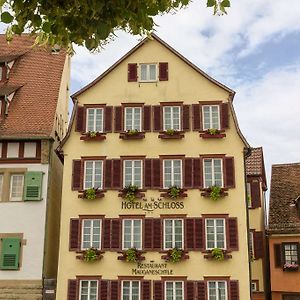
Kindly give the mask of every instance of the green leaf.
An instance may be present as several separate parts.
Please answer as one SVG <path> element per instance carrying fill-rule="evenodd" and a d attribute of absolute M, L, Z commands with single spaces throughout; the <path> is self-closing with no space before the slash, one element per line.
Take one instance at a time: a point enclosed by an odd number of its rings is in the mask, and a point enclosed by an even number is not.
<path fill-rule="evenodd" d="M 224 0 L 219 4 L 223 7 L 230 7 L 231 3 L 230 5 L 230 0 Z"/>
<path fill-rule="evenodd" d="M 9 12 L 3 12 L 1 15 L 1 21 L 4 23 L 8 24 L 12 22 L 14 18 L 13 17 Z"/>
<path fill-rule="evenodd" d="M 207 0 L 207 7 L 212 7 L 216 4 L 216 0 Z"/>
<path fill-rule="evenodd" d="M 50 22 L 44 22 L 42 26 L 42 30 L 46 33 L 50 33 L 51 29 L 51 25 Z"/>

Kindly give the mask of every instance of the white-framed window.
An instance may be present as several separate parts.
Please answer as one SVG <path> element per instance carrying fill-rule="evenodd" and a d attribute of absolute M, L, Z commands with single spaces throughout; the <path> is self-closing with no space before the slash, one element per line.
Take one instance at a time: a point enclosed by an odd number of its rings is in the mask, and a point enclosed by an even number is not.
<path fill-rule="evenodd" d="M 180 159 L 166 159 L 164 160 L 163 161 L 163 184 L 164 188 L 169 188 L 173 186 L 182 187 L 182 160 Z"/>
<path fill-rule="evenodd" d="M 253 259 L 254 257 L 254 233 L 255 232 L 251 231 L 249 233 L 249 244 L 250 250 L 249 248 L 250 254 L 250 258 Z"/>
<path fill-rule="evenodd" d="M 248 208 L 251 208 L 252 206 L 251 191 L 251 184 L 252 183 L 248 182 L 247 181 L 246 186 L 247 200 Z"/>
<path fill-rule="evenodd" d="M 100 219 L 83 219 L 82 222 L 82 241 L 81 248 L 83 249 L 87 249 L 92 248 L 101 249 L 101 234 L 102 220 Z"/>
<path fill-rule="evenodd" d="M 132 248 L 137 248 L 135 249 L 141 250 L 142 248 L 142 220 L 140 219 L 123 219 L 123 223 L 122 230 L 123 228 L 122 237 L 122 249 L 125 250 Z"/>
<path fill-rule="evenodd" d="M 183 249 L 184 245 L 184 238 L 183 240 L 184 235 L 184 231 L 183 220 L 181 219 L 164 219 L 164 249 L 166 250 L 174 248 Z"/>
<path fill-rule="evenodd" d="M 296 243 L 288 243 L 283 245 L 284 255 L 284 262 L 287 264 L 292 264 L 290 265 L 299 264 L 298 257 L 298 244 Z"/>
<path fill-rule="evenodd" d="M 139 81 L 144 82 L 150 82 L 157 81 L 157 64 L 153 63 L 149 63 L 151 64 L 141 64 L 139 65 L 140 69 L 140 74 L 139 79 L 140 77 Z"/>
<path fill-rule="evenodd" d="M 87 160 L 85 161 L 84 162 L 84 189 L 95 188 L 102 189 L 103 179 L 103 161 L 101 160 L 97 160 L 93 161 L 91 160 Z"/>
<path fill-rule="evenodd" d="M 24 174 L 12 174 L 10 180 L 10 201 L 21 201 L 23 197 L 24 178 Z"/>
<path fill-rule="evenodd" d="M 217 248 L 226 249 L 226 236 L 225 232 L 226 230 L 225 223 L 225 219 L 221 218 L 214 218 L 216 219 L 211 218 L 207 218 L 206 220 L 205 218 L 206 242 L 206 249 L 212 249 Z"/>
<path fill-rule="evenodd" d="M 35 142 L 25 142 L 24 145 L 24 158 L 31 158 L 36 157 L 36 155 L 37 143 Z"/>
<path fill-rule="evenodd" d="M 204 177 L 204 187 L 207 188 L 212 186 L 216 186 L 223 187 L 223 174 L 222 159 L 217 158 L 215 159 L 204 159 L 203 161 L 204 169 L 203 167 Z"/>
<path fill-rule="evenodd" d="M 89 132 L 89 131 L 94 132 L 103 132 L 103 108 L 87 108 L 86 129 L 86 131 Z"/>
<path fill-rule="evenodd" d="M 141 131 L 142 125 L 141 127 L 142 121 L 142 108 L 140 107 L 125 107 L 125 114 L 124 127 L 125 131 L 134 130 Z"/>
<path fill-rule="evenodd" d="M 184 282 L 182 281 L 165 281 L 165 299 L 168 300 L 184 300 Z"/>
<path fill-rule="evenodd" d="M 252 292 L 257 292 L 258 290 L 258 282 L 256 281 L 252 281 L 251 284 L 251 288 Z"/>
<path fill-rule="evenodd" d="M 128 280 L 124 280 L 121 282 L 122 290 L 122 300 L 140 300 L 141 298 L 141 292 L 140 281 L 135 280 L 133 281 Z"/>
<path fill-rule="evenodd" d="M 142 178 L 143 171 L 142 164 L 142 160 L 124 160 L 123 165 L 124 169 L 123 174 L 123 186 L 135 185 L 139 188 L 142 188 L 143 181 Z"/>
<path fill-rule="evenodd" d="M 208 281 L 207 284 L 208 296 L 208 300 L 226 300 L 228 299 L 227 294 L 227 282 L 225 281 Z"/>
<path fill-rule="evenodd" d="M 219 105 L 206 105 L 202 106 L 203 125 L 203 129 L 205 130 L 212 129 L 216 129 L 220 130 L 220 109 Z"/>
<path fill-rule="evenodd" d="M 164 106 L 163 109 L 163 130 L 166 131 L 170 129 L 176 130 L 179 131 L 181 130 L 181 107 L 179 106 Z"/>
<path fill-rule="evenodd" d="M 98 298 L 98 281 L 96 280 L 80 280 L 80 300 L 97 300 Z"/>
<path fill-rule="evenodd" d="M 4 175 L 2 174 L 0 174 L 0 202 L 2 200 L 3 186 L 3 181 Z"/>

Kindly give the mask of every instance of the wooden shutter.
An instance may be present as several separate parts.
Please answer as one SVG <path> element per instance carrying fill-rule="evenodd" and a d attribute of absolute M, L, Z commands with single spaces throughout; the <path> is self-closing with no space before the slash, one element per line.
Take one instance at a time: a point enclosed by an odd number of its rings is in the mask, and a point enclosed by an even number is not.
<path fill-rule="evenodd" d="M 107 280 L 101 280 L 100 283 L 100 296 L 99 300 L 108 300 L 109 298 L 108 299 L 109 291 L 109 281 Z"/>
<path fill-rule="evenodd" d="M 122 115 L 122 108 L 121 106 L 118 106 L 114 107 L 114 132 L 121 132 L 122 130 L 122 126 L 123 128 L 122 124 L 123 120 Z"/>
<path fill-rule="evenodd" d="M 144 186 L 146 189 L 150 189 L 152 186 L 152 159 L 145 159 L 144 178 L 145 178 L 144 182 Z"/>
<path fill-rule="evenodd" d="M 200 110 L 201 106 L 198 104 L 193 104 L 192 107 L 192 114 L 193 116 L 192 121 L 193 127 L 193 131 L 197 131 L 201 130 L 202 126 L 201 125 L 201 114 Z"/>
<path fill-rule="evenodd" d="M 107 106 L 105 107 L 104 128 L 104 132 L 112 132 L 112 127 L 113 111 L 113 107 L 111 106 Z"/>
<path fill-rule="evenodd" d="M 161 106 L 157 105 L 159 106 L 153 106 L 153 131 L 162 131 L 162 117 Z"/>
<path fill-rule="evenodd" d="M 196 188 L 201 188 L 203 184 L 202 183 L 202 168 L 201 164 L 202 162 L 200 158 L 194 158 L 193 161 L 193 187 Z"/>
<path fill-rule="evenodd" d="M 206 300 L 206 289 L 205 282 L 203 281 L 197 281 L 197 300 Z"/>
<path fill-rule="evenodd" d="M 153 299 L 156 300 L 163 300 L 164 296 L 163 298 L 163 282 L 161 281 L 154 281 L 154 295 Z"/>
<path fill-rule="evenodd" d="M 183 131 L 189 131 L 190 129 L 190 105 L 183 105 L 182 111 L 183 109 L 182 116 L 182 127 Z"/>
<path fill-rule="evenodd" d="M 239 282 L 236 280 L 231 280 L 230 283 L 230 300 L 239 300 Z"/>
<path fill-rule="evenodd" d="M 67 300 L 77 300 L 77 280 L 75 279 L 69 279 L 68 282 L 68 293 Z"/>
<path fill-rule="evenodd" d="M 274 263 L 276 268 L 278 268 L 282 267 L 283 263 L 282 254 L 282 244 L 274 244 Z"/>
<path fill-rule="evenodd" d="M 224 129 L 229 128 L 229 108 L 228 103 L 222 103 L 220 109 L 221 107 L 221 128 Z"/>
<path fill-rule="evenodd" d="M 103 220 L 103 249 L 106 250 L 110 250 L 111 240 L 111 219 L 107 219 L 107 218 Z"/>
<path fill-rule="evenodd" d="M 203 219 L 201 218 L 196 218 L 194 222 L 195 222 L 195 250 L 203 250 L 204 248 L 204 243 L 205 239 L 204 230 Z"/>
<path fill-rule="evenodd" d="M 196 298 L 195 286 L 195 282 L 193 281 L 187 281 L 186 284 L 186 300 L 195 300 Z"/>
<path fill-rule="evenodd" d="M 41 196 L 42 186 L 43 172 L 34 172 L 30 171 L 32 172 L 27 172 L 25 173 L 24 184 L 24 188 L 23 197 L 24 201 L 28 201 L 33 200 L 35 201 L 42 200 L 42 194 Z"/>
<path fill-rule="evenodd" d="M 70 218 L 70 229 L 69 246 L 69 250 L 72 251 L 78 251 L 80 247 L 80 224 L 79 219 L 72 218 L 71 220 Z"/>
<path fill-rule="evenodd" d="M 119 285 L 118 280 L 111 280 L 110 285 L 110 298 L 108 299 L 113 300 L 118 300 L 119 298 L 118 299 L 119 293 Z"/>
<path fill-rule="evenodd" d="M 191 158 L 186 158 L 184 161 L 184 169 L 185 167 L 184 174 L 184 188 L 192 188 L 193 186 L 193 159 Z"/>
<path fill-rule="evenodd" d="M 81 188 L 81 160 L 73 160 L 72 173 L 72 190 L 80 190 Z"/>
<path fill-rule="evenodd" d="M 111 248 L 114 249 L 120 249 L 120 238 L 121 224 L 121 220 L 119 219 L 112 219 L 111 228 Z"/>
<path fill-rule="evenodd" d="M 104 182 L 104 188 L 106 189 L 110 189 L 112 186 L 112 160 L 108 159 L 106 160 L 105 161 L 105 168 L 104 177 L 105 175 Z"/>
<path fill-rule="evenodd" d="M 19 261 L 21 246 L 21 238 L 17 237 L 13 237 L 9 238 L 2 238 L 2 246 L 0 260 L 0 269 L 5 270 L 17 270 L 19 267 Z"/>
<path fill-rule="evenodd" d="M 115 189 L 120 189 L 121 187 L 121 160 L 119 159 L 113 159 L 112 162 L 112 187 Z"/>
<path fill-rule="evenodd" d="M 151 300 L 151 281 L 149 280 L 143 280 L 142 283 L 142 300 Z"/>
<path fill-rule="evenodd" d="M 168 79 L 168 63 L 166 62 L 161 62 L 163 63 L 159 63 L 159 80 L 162 81 L 167 81 Z"/>
<path fill-rule="evenodd" d="M 264 256 L 264 247 L 263 232 L 259 231 L 255 231 L 253 235 L 254 243 L 254 255 L 255 259 L 263 258 Z"/>
<path fill-rule="evenodd" d="M 225 187 L 228 188 L 234 188 L 235 186 L 235 177 L 234 162 L 234 158 L 232 157 L 226 157 L 224 158 L 225 172 L 224 176 L 225 182 Z"/>
<path fill-rule="evenodd" d="M 153 250 L 153 219 L 145 218 L 144 223 L 144 249 L 147 250 Z"/>
<path fill-rule="evenodd" d="M 82 106 L 77 106 L 76 121 L 75 131 L 78 132 L 85 132 L 85 124 L 84 119 L 85 121 L 85 115 L 86 111 L 84 107 Z"/>
<path fill-rule="evenodd" d="M 161 220 L 160 218 L 156 218 L 154 219 L 153 220 L 153 249 L 157 250 L 161 250 L 162 246 L 162 227 Z"/>
<path fill-rule="evenodd" d="M 238 250 L 238 229 L 237 218 L 233 217 L 234 218 L 228 218 L 227 223 L 228 221 L 227 227 L 228 225 L 228 246 L 227 248 L 231 250 Z"/>
<path fill-rule="evenodd" d="M 195 246 L 195 225 L 194 223 L 195 219 L 191 218 L 186 218 L 185 221 L 185 233 L 186 249 L 189 250 L 194 250 Z"/>
<path fill-rule="evenodd" d="M 152 159 L 152 186 L 155 190 L 155 188 L 160 188 L 161 186 L 161 169 L 160 171 L 161 166 L 160 159 Z"/>
<path fill-rule="evenodd" d="M 137 80 L 137 63 L 132 63 L 128 64 L 128 82 L 136 82 Z"/>
<path fill-rule="evenodd" d="M 143 107 L 143 131 L 147 132 L 151 131 L 151 106 L 149 105 Z"/>
<path fill-rule="evenodd" d="M 260 182 L 257 180 L 253 180 L 250 184 L 251 188 L 250 186 L 251 194 L 251 198 L 252 208 L 256 208 L 261 207 L 261 195 Z"/>

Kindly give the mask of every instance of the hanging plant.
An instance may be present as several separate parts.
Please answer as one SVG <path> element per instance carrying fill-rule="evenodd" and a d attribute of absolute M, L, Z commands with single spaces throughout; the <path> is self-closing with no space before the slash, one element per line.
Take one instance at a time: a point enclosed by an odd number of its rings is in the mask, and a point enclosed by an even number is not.
<path fill-rule="evenodd" d="M 215 201 L 217 201 L 221 196 L 222 191 L 221 187 L 217 186 L 213 186 L 211 187 L 210 188 L 210 198 Z"/>
<path fill-rule="evenodd" d="M 167 254 L 165 258 L 168 261 L 174 263 L 176 263 L 182 260 L 184 256 L 184 251 L 182 249 L 174 248 L 169 250 L 168 250 Z"/>
<path fill-rule="evenodd" d="M 182 189 L 179 187 L 175 185 L 175 186 L 170 187 L 167 192 L 168 197 L 172 199 L 176 199 L 180 197 L 183 193 L 183 189 Z"/>
<path fill-rule="evenodd" d="M 224 256 L 224 251 L 222 249 L 218 248 L 214 248 L 213 250 L 212 248 L 211 254 L 213 259 L 220 261 L 224 260 L 225 259 Z"/>
<path fill-rule="evenodd" d="M 85 199 L 92 200 L 94 200 L 95 199 L 97 195 L 97 190 L 99 189 L 95 188 L 90 188 L 84 191 L 84 195 L 83 195 Z"/>
<path fill-rule="evenodd" d="M 128 262 L 132 262 L 134 263 L 139 262 L 145 259 L 145 258 L 146 257 L 142 256 L 142 252 L 138 250 L 135 248 L 130 248 L 125 251 L 121 252 L 119 252 L 123 254 L 117 258 L 120 260 L 122 260 Z"/>
<path fill-rule="evenodd" d="M 88 249 L 83 251 L 81 255 L 77 256 L 77 258 L 82 260 L 86 262 L 93 262 L 101 259 L 102 257 L 101 251 L 95 248 L 90 248 Z"/>
<path fill-rule="evenodd" d="M 130 185 L 132 184 L 129 185 L 124 187 L 124 189 L 122 191 L 123 194 L 122 197 L 127 200 L 133 202 L 135 200 L 139 189 L 138 186 L 134 185 Z"/>

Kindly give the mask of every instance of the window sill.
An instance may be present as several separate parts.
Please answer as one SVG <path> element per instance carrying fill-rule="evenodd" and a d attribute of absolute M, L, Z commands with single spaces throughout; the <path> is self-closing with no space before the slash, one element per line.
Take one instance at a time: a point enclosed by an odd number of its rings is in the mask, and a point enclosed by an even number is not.
<path fill-rule="evenodd" d="M 97 132 L 95 137 L 94 135 L 93 137 L 88 134 L 87 133 L 82 135 L 80 138 L 80 140 L 87 141 L 101 141 L 106 139 L 106 133 L 101 133 Z"/>
<path fill-rule="evenodd" d="M 180 131 L 177 131 L 172 134 L 169 134 L 165 132 L 160 132 L 160 135 L 159 133 L 158 138 L 165 139 L 180 139 L 184 138 L 184 132 Z"/>
<path fill-rule="evenodd" d="M 226 136 L 225 132 L 223 135 L 223 133 L 215 134 L 204 133 L 200 133 L 200 135 L 198 135 L 204 139 L 221 139 L 225 137 L 226 137 Z"/>
<path fill-rule="evenodd" d="M 179 198 L 184 198 L 188 196 L 187 193 L 184 193 L 188 190 L 186 189 L 180 189 L 180 191 L 178 197 L 174 198 L 170 196 L 169 189 L 162 189 L 158 190 L 163 193 L 160 194 L 160 197 L 166 198 L 174 200 L 181 199 Z"/>
<path fill-rule="evenodd" d="M 89 263 L 101 260 L 103 258 L 103 254 L 106 252 L 100 250 L 96 250 L 96 259 L 93 261 L 87 261 L 85 260 L 85 256 L 86 250 L 83 250 L 75 252 L 80 254 L 78 255 L 76 255 L 76 259 Z"/>
<path fill-rule="evenodd" d="M 136 262 L 139 262 L 145 260 L 145 256 L 141 255 L 147 252 L 139 250 L 136 250 L 136 254 L 137 254 L 136 258 Z M 124 251 L 119 251 L 116 253 L 122 254 L 118 256 L 117 259 L 123 261 L 127 261 L 127 250 L 122 250 Z"/>
<path fill-rule="evenodd" d="M 227 260 L 232 258 L 232 256 L 228 250 L 224 250 L 222 251 L 224 256 L 224 258 L 223 259 L 219 259 L 215 258 L 212 254 L 212 251 L 211 250 L 207 250 L 206 252 L 205 250 L 204 258 L 209 260 L 222 261 Z"/>
<path fill-rule="evenodd" d="M 94 199 L 88 199 L 86 198 L 86 194 L 85 194 L 87 190 L 81 190 L 83 191 L 79 191 L 78 198 L 84 199 L 87 200 L 91 200 L 103 198 L 105 196 L 104 192 L 105 194 L 106 190 L 98 190 L 97 189 L 96 194 Z"/>
<path fill-rule="evenodd" d="M 163 255 L 162 254 L 161 259 L 163 259 L 167 262 L 170 262 L 171 260 L 170 256 L 169 254 L 172 249 L 168 250 L 160 251 L 160 253 L 165 253 L 165 255 Z M 188 251 L 182 250 L 182 255 L 179 262 L 185 260 L 189 259 L 191 257 L 188 255 Z"/>
<path fill-rule="evenodd" d="M 298 272 L 299 271 L 299 267 L 295 268 L 283 268 L 283 271 L 286 272 Z"/>
<path fill-rule="evenodd" d="M 212 189 L 210 188 L 204 188 L 199 190 L 201 190 L 201 196 L 208 197 L 210 198 L 211 196 Z M 227 194 L 229 193 L 225 192 L 229 190 L 226 188 L 221 188 L 220 194 L 220 198 L 227 196 L 229 195 Z"/>
<path fill-rule="evenodd" d="M 122 132 L 121 134 L 120 132 L 119 138 L 125 140 L 129 140 L 144 139 L 145 137 L 145 133 L 143 132 L 139 132 L 135 134 L 130 134 L 126 132 Z"/>

